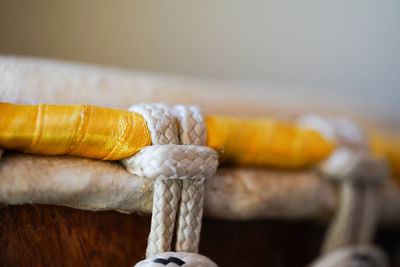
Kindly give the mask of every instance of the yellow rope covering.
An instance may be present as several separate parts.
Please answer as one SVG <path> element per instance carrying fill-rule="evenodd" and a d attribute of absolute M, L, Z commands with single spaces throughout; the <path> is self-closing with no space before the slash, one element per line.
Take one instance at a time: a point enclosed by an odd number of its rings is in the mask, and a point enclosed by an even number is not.
<path fill-rule="evenodd" d="M 398 135 L 388 133 L 378 132 L 375 131 L 370 134 L 369 139 L 369 143 L 370 149 L 373 153 L 377 155 L 385 158 L 388 162 L 391 168 L 392 176 L 400 183 L 400 139 Z"/>
<path fill-rule="evenodd" d="M 43 105 L 35 106 L 0 103 L 0 147 L 17 150 L 29 153 L 51 155 L 70 155 L 107 160 L 119 160 L 133 155 L 142 148 L 151 144 L 151 137 L 145 121 L 141 115 L 127 111 L 96 107 L 88 105 Z M 335 146 L 313 130 L 307 130 L 293 124 L 278 121 L 271 119 L 241 119 L 226 117 L 210 116 L 206 118 L 208 135 L 207 145 L 219 152 L 221 162 L 250 166 L 301 167 L 310 165 L 319 161 L 329 155 Z"/>
<path fill-rule="evenodd" d="M 151 144 L 151 137 L 145 121 L 142 116 L 128 111 L 97 107 L 86 105 L 40 105 L 36 106 L 26 105 L 17 105 L 6 103 L 0 103 L 0 147 L 36 154 L 55 155 L 70 155 L 107 160 L 119 160 L 133 155 L 142 148 Z"/>
<path fill-rule="evenodd" d="M 69 155 L 106 160 L 120 160 L 131 156 L 147 145 L 151 145 L 151 136 L 145 120 L 141 115 L 124 110 L 97 107 L 88 105 L 17 105 L 6 103 L 0 103 L 0 147 L 36 154 L 53 155 Z M 305 167 L 318 162 L 331 154 L 336 145 L 328 141 L 315 131 L 302 128 L 294 124 L 266 118 L 258 119 L 243 119 L 220 116 L 207 116 L 206 120 L 207 128 L 207 145 L 217 151 L 220 156 L 220 162 L 246 166 L 257 166 L 290 168 Z M 390 165 L 394 177 L 400 182 L 400 138 L 391 134 L 373 132 L 370 136 L 370 151 L 387 159 Z"/>
<path fill-rule="evenodd" d="M 323 138 L 320 134 L 313 130 L 304 129 L 292 123 L 282 122 L 267 118 L 261 119 L 243 119 L 221 116 L 209 116 L 206 118 L 207 126 L 207 145 L 217 151 L 220 156 L 220 162 L 226 162 L 238 165 L 255 166 L 268 166 L 292 168 L 308 166 L 321 160 L 329 155 L 334 150 L 334 144 Z"/>

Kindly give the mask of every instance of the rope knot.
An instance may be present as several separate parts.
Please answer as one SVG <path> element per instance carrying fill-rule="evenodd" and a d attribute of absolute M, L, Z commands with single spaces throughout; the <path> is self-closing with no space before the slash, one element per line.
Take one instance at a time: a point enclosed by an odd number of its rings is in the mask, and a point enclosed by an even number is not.
<path fill-rule="evenodd" d="M 146 147 L 133 156 L 125 160 L 124 164 L 129 172 L 138 176 L 150 179 L 160 179 L 164 180 L 173 179 L 181 180 L 186 179 L 207 179 L 211 177 L 215 174 L 218 164 L 218 156 L 216 152 L 210 148 L 204 146 L 186 145 L 176 145 L 171 144 L 167 145 L 155 145 Z"/>
<path fill-rule="evenodd" d="M 385 181 L 389 174 L 388 168 L 386 162 L 381 159 L 372 157 L 363 151 L 355 151 L 344 147 L 339 149 L 322 164 L 320 168 L 325 177 L 331 180 L 340 182 L 345 181 L 350 181 L 356 184 L 369 185 L 380 185 Z"/>
<path fill-rule="evenodd" d="M 379 189 L 388 176 L 388 169 L 386 163 L 382 160 L 369 155 L 366 151 L 355 150 L 344 147 L 337 150 L 321 167 L 322 174 L 328 179 L 339 183 L 339 206 L 326 236 L 323 247 L 323 253 L 331 252 L 339 248 L 351 245 L 369 244 L 372 240 L 378 222 L 380 207 Z"/>
<path fill-rule="evenodd" d="M 135 112 L 143 116 L 147 123 L 150 132 L 153 145 L 146 147 L 131 157 L 123 160 L 122 163 L 128 171 L 136 175 L 154 180 L 153 212 L 151 226 L 146 254 L 148 258 L 171 249 L 171 243 L 176 224 L 176 243 L 175 250 L 179 252 L 188 252 L 197 253 L 200 238 L 201 220 L 203 212 L 204 192 L 204 181 L 215 174 L 218 164 L 218 154 L 210 148 L 206 147 L 206 124 L 199 108 L 194 106 L 186 106 L 178 105 L 171 108 L 163 104 L 141 104 L 130 107 L 130 111 Z"/>

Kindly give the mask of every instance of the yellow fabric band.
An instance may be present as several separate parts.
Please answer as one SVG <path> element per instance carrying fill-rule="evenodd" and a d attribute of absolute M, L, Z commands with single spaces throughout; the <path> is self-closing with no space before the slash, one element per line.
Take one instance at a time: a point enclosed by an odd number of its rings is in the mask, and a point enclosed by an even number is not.
<path fill-rule="evenodd" d="M 376 155 L 385 158 L 388 162 L 391 168 L 392 176 L 400 183 L 400 140 L 399 136 L 392 133 L 387 133 L 374 131 L 369 134 L 369 142 L 370 150 Z"/>
<path fill-rule="evenodd" d="M 107 160 L 119 160 L 133 155 L 142 148 L 151 144 L 151 137 L 145 121 L 142 116 L 128 111 L 97 107 L 86 105 L 40 105 L 36 106 L 26 105 L 17 105 L 6 103 L 0 103 L 0 147 L 36 154 L 55 155 L 68 155 Z"/>
<path fill-rule="evenodd" d="M 119 160 L 133 155 L 142 148 L 151 144 L 150 133 L 142 116 L 128 111 L 96 107 L 88 105 L 50 105 L 28 106 L 0 103 L 0 147 L 17 150 L 29 153 L 51 155 L 70 155 L 107 160 Z M 242 119 L 218 116 L 210 116 L 206 118 L 208 139 L 207 145 L 219 152 L 221 162 L 250 166 L 270 166 L 287 168 L 304 167 L 314 164 L 329 155 L 335 146 L 313 130 L 306 130 L 294 124 L 268 119 Z"/>
<path fill-rule="evenodd" d="M 129 111 L 98 107 L 87 105 L 17 105 L 6 103 L 0 103 L 0 147 L 30 153 L 48 155 L 69 155 L 106 160 L 119 160 L 131 156 L 147 145 L 151 145 L 151 137 L 145 119 L 140 115 Z M 278 167 L 287 168 L 306 167 L 318 162 L 331 154 L 335 148 L 334 144 L 325 139 L 315 131 L 304 129 L 294 124 L 266 118 L 260 119 L 244 119 L 220 116 L 207 116 L 206 120 L 207 128 L 207 145 L 217 151 L 220 156 L 220 162 L 246 166 Z M 387 159 L 396 178 L 400 181 L 400 138 L 391 134 L 385 134 L 374 132 L 369 135 L 370 151 Z"/>
<path fill-rule="evenodd" d="M 209 116 L 206 118 L 207 126 L 207 145 L 217 151 L 220 156 L 220 162 L 232 163 L 236 165 L 255 166 L 269 166 L 287 168 L 305 167 L 313 164 L 328 156 L 334 150 L 334 144 L 325 139 L 315 131 L 304 129 L 294 124 L 282 122 L 267 118 L 261 119 L 243 119 L 221 116 Z"/>

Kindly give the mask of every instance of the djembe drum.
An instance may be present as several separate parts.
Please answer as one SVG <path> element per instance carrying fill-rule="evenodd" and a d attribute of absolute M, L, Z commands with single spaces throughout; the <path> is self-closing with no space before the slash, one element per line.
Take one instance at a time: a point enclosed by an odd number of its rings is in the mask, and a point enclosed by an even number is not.
<path fill-rule="evenodd" d="M 190 82 L 164 77 L 137 75 L 121 71 L 54 62 L 9 58 L 1 58 L 0 91 L 3 95 L 0 106 L 0 146 L 5 152 L 0 162 L 0 192 L 2 233 L 0 239 L 0 261 L 3 266 L 34 265 L 86 265 L 101 266 L 118 265 L 159 266 L 258 266 L 305 266 L 318 257 L 313 266 L 387 266 L 387 258 L 380 249 L 372 245 L 377 224 L 396 225 L 400 222 L 399 189 L 393 178 L 398 176 L 400 154 L 400 141 L 395 135 L 365 129 L 346 119 L 337 119 L 321 115 L 293 114 L 283 116 L 278 112 L 244 102 L 236 95 L 229 96 Z M 326 235 L 322 225 L 332 217 L 332 222 Z M 162 102 L 167 104 L 136 104 L 144 102 Z M 205 217 L 202 225 L 203 201 Z"/>

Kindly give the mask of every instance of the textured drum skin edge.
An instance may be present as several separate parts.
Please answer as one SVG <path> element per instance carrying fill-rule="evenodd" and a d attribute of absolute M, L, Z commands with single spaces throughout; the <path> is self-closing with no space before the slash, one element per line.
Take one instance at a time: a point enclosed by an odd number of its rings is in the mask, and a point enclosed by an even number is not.
<path fill-rule="evenodd" d="M 61 205 L 84 210 L 116 210 L 127 213 L 137 212 L 142 213 L 150 213 L 152 205 L 152 181 L 137 177 L 129 173 L 118 163 L 72 157 L 31 155 L 12 152 L 5 152 L 0 165 L 0 202 L 4 204 L 24 204 L 29 203 Z M 206 183 L 205 208 L 205 216 L 231 220 L 250 220 L 267 218 L 292 219 L 326 219 L 332 216 L 336 208 L 337 196 L 334 186 L 320 177 L 315 170 L 293 172 L 235 168 L 223 167 L 218 170 L 216 175 Z M 389 182 L 382 191 L 384 202 L 381 219 L 383 223 L 400 225 L 400 194 L 397 186 Z"/>

